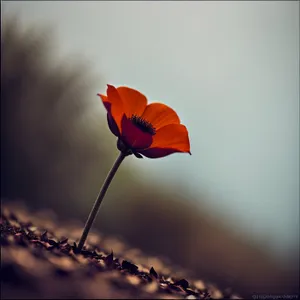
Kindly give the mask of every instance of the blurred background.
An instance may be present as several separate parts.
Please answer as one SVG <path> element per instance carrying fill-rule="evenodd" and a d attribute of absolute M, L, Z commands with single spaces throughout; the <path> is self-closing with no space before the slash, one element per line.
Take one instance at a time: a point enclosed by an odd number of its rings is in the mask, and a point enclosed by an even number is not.
<path fill-rule="evenodd" d="M 160 159 L 145 159 L 127 158 L 118 172 L 104 200 L 95 225 L 101 232 L 121 237 L 133 246 L 139 248 L 152 255 L 163 255 L 191 271 L 198 277 L 215 281 L 224 286 L 233 286 L 245 294 L 270 293 L 298 293 L 299 267 L 299 1 L 251 2 L 156 2 L 78 1 L 74 2 L 2 1 L 1 53 L 1 202 L 23 199 L 27 206 L 36 209 L 51 209 L 60 217 L 85 221 L 105 177 L 118 154 L 115 137 L 109 132 L 104 108 L 96 94 L 106 92 L 106 84 L 123 85 L 138 89 L 152 101 L 164 102 L 174 108 L 189 131 L 192 155 L 176 154 Z"/>

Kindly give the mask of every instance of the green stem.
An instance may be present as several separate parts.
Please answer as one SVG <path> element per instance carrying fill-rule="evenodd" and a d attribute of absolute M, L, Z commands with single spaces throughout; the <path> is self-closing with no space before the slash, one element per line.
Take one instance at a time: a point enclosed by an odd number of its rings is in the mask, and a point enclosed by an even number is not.
<path fill-rule="evenodd" d="M 78 245 L 77 250 L 79 252 L 81 251 L 87 238 L 89 232 L 92 226 L 99 209 L 100 206 L 108 188 L 114 176 L 120 165 L 124 159 L 127 155 L 126 153 L 120 152 L 120 154 L 116 160 L 112 168 L 106 178 L 92 209 L 89 216 L 87 220 L 81 237 Z"/>

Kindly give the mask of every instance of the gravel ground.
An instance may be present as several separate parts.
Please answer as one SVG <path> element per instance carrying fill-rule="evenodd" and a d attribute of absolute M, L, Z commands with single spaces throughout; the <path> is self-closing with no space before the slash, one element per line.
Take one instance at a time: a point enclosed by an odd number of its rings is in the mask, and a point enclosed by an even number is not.
<path fill-rule="evenodd" d="M 89 235 L 87 245 L 79 254 L 76 250 L 76 242 L 80 236 L 82 229 L 78 224 L 70 223 L 60 224 L 50 217 L 40 213 L 32 213 L 23 208 L 15 207 L 2 207 L 1 218 L 1 299 L 60 299 L 64 298 L 79 299 L 114 299 L 118 298 L 131 299 L 242 299 L 230 290 L 221 290 L 214 284 L 188 277 L 188 272 L 160 258 L 147 256 L 138 249 L 133 249 L 117 239 L 109 237 L 104 237 L 100 234 L 93 232 Z"/>

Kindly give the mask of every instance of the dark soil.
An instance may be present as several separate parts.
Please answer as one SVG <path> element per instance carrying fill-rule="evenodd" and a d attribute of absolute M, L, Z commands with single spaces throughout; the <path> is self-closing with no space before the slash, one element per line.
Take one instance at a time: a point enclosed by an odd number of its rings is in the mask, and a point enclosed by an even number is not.
<path fill-rule="evenodd" d="M 107 299 L 116 298 L 139 299 L 222 299 L 226 298 L 235 299 L 241 299 L 233 294 L 230 290 L 220 290 L 214 285 L 201 280 L 195 280 L 185 277 L 187 273 L 157 258 L 147 256 L 137 249 L 132 249 L 118 240 L 91 233 L 89 237 L 87 246 L 78 254 L 76 242 L 82 230 L 81 226 L 74 224 L 63 224 L 59 226 L 55 220 L 40 214 L 33 214 L 23 209 L 2 207 L 1 218 L 1 299 L 23 299 L 27 298 L 52 299 L 66 298 L 77 299 Z"/>

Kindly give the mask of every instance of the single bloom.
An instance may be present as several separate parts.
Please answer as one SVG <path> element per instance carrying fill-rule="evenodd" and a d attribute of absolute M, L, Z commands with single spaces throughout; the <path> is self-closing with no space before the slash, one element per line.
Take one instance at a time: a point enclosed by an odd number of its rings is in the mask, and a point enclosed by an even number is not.
<path fill-rule="evenodd" d="M 191 154 L 190 149 L 190 144 L 187 130 L 185 126 L 180 124 L 180 120 L 177 114 L 173 109 L 162 103 L 155 103 L 147 104 L 147 99 L 143 94 L 136 90 L 128 87 L 123 86 L 115 88 L 113 85 L 107 85 L 107 95 L 97 94 L 100 96 L 107 111 L 108 125 L 113 134 L 118 137 L 118 145 L 122 145 L 133 153 L 138 157 L 145 156 L 149 158 L 158 158 L 166 156 L 176 152 L 183 152 Z"/>

